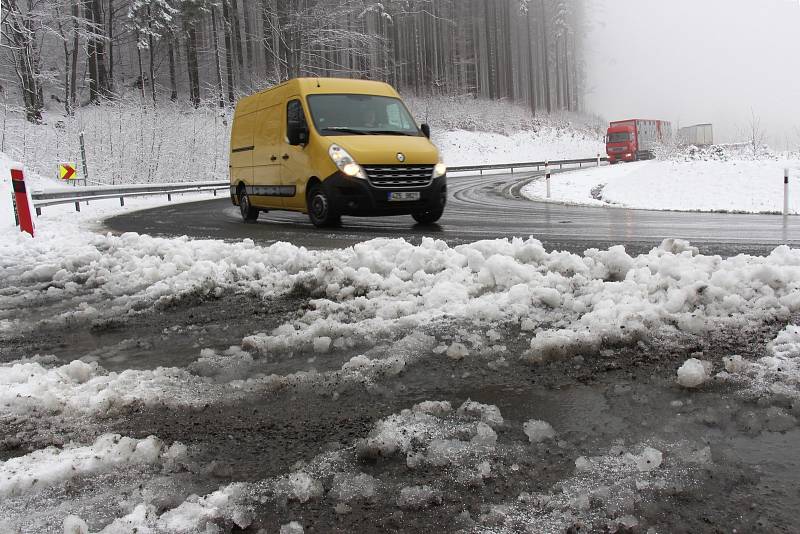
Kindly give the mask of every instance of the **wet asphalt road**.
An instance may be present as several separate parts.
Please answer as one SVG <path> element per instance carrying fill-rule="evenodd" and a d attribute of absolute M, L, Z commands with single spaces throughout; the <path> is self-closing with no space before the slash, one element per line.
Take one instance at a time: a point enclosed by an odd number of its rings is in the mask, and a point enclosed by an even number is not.
<path fill-rule="evenodd" d="M 530 201 L 520 197 L 519 188 L 531 180 L 542 179 L 540 172 L 477 176 L 456 176 L 449 179 L 450 199 L 445 215 L 436 226 L 416 226 L 411 216 L 376 218 L 345 217 L 341 228 L 330 230 L 315 230 L 305 214 L 277 211 L 262 213 L 257 224 L 246 225 L 242 223 L 236 207 L 227 198 L 157 208 L 118 216 L 106 221 L 107 228 L 115 232 L 136 232 L 159 236 L 180 236 L 234 240 L 250 238 L 259 243 L 283 241 L 312 248 L 337 248 L 380 237 L 403 238 L 416 243 L 425 235 L 457 244 L 484 239 L 532 236 L 542 241 L 547 248 L 579 252 L 592 247 L 602 248 L 623 243 L 631 253 L 645 252 L 666 238 L 688 239 L 703 252 L 727 256 L 741 253 L 766 254 L 779 244 L 800 245 L 800 221 L 795 217 L 786 218 L 776 215 L 662 212 L 613 208 L 583 207 Z"/>

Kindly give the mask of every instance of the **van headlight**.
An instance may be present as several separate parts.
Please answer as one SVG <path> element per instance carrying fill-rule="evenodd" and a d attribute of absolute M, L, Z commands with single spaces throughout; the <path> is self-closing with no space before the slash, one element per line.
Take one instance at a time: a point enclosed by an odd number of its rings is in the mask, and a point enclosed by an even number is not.
<path fill-rule="evenodd" d="M 447 171 L 447 167 L 444 163 L 440 162 L 434 166 L 433 178 L 435 179 L 445 175 Z"/>
<path fill-rule="evenodd" d="M 332 144 L 329 149 L 329 155 L 334 163 L 341 172 L 348 176 L 366 179 L 367 175 L 363 168 L 358 164 L 346 150 L 336 144 Z"/>

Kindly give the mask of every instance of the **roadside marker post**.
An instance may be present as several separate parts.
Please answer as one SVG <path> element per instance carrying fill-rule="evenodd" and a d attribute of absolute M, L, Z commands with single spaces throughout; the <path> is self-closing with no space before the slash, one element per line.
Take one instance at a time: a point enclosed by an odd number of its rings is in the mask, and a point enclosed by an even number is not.
<path fill-rule="evenodd" d="M 789 213 L 789 169 L 785 167 L 784 172 L 784 198 L 783 215 L 788 217 Z"/>
<path fill-rule="evenodd" d="M 13 198 L 17 221 L 20 230 L 29 234 L 33 237 L 35 233 L 33 202 L 27 188 L 24 178 L 24 171 L 20 168 L 11 168 L 10 171 L 14 194 Z"/>
<path fill-rule="evenodd" d="M 600 167 L 601 163 L 601 157 L 600 153 L 597 153 L 597 167 Z"/>
<path fill-rule="evenodd" d="M 545 162 L 546 184 L 546 198 L 550 199 L 551 197 L 551 174 L 549 166 L 549 161 Z"/>

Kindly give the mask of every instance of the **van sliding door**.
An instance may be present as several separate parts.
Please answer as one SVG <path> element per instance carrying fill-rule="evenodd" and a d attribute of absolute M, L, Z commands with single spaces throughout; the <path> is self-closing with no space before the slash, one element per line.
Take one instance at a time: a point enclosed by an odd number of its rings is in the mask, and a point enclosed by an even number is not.
<path fill-rule="evenodd" d="M 280 183 L 281 163 L 280 154 L 281 146 L 280 137 L 282 118 L 282 106 L 276 105 L 256 112 L 257 118 L 255 127 L 253 161 L 253 197 L 253 204 L 264 207 L 281 208 L 285 207 L 283 199 L 280 193 Z"/>

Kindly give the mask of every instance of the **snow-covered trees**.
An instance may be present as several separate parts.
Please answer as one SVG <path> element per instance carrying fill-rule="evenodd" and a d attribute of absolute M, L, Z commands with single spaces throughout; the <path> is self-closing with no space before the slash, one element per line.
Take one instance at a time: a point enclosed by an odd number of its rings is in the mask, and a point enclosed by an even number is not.
<path fill-rule="evenodd" d="M 186 99 L 197 107 L 206 98 L 225 105 L 244 93 L 296 76 L 349 76 L 385 80 L 415 95 L 465 95 L 522 102 L 533 110 L 572 109 L 579 107 L 581 91 L 580 19 L 583 4 L 574 0 L 197 0 L 1 0 L 3 8 L 1 84 L 14 89 L 30 120 L 38 121 L 48 99 L 45 93 L 62 94 L 68 115 L 76 105 L 99 102 L 136 89 L 155 105 L 160 98 Z"/>

